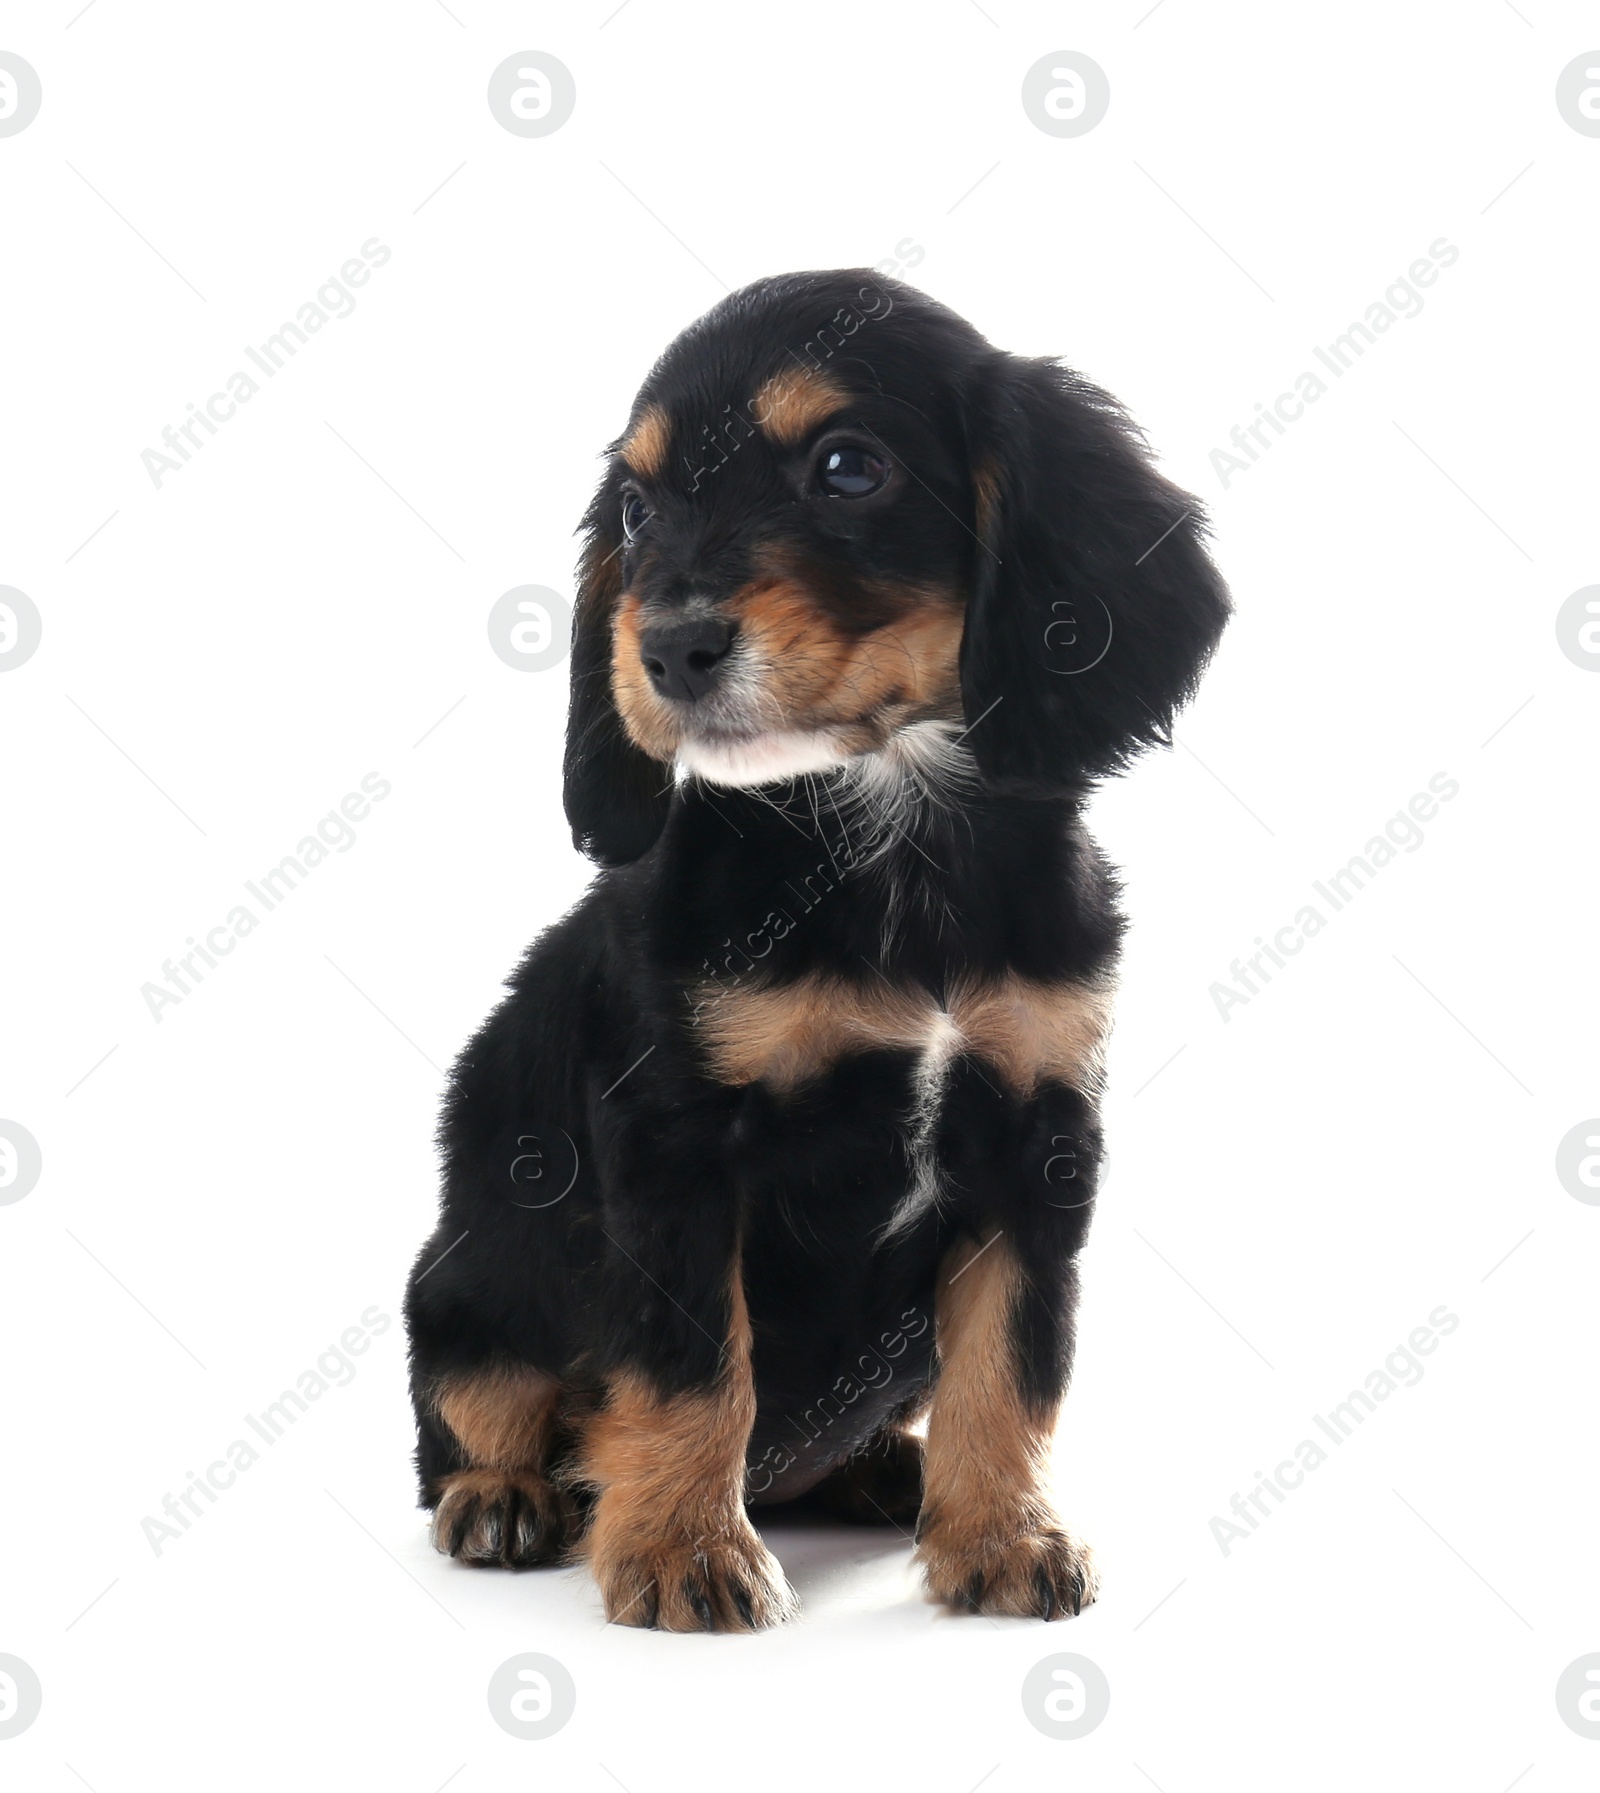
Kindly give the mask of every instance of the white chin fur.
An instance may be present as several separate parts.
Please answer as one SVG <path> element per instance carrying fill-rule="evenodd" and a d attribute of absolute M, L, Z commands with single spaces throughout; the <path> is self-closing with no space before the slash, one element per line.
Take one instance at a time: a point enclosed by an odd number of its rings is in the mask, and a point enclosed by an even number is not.
<path fill-rule="evenodd" d="M 753 787 L 811 773 L 835 770 L 845 764 L 848 756 L 841 752 L 832 733 L 820 730 L 773 731 L 742 741 L 684 741 L 678 751 L 678 762 L 685 770 L 714 784 L 736 787 Z"/>

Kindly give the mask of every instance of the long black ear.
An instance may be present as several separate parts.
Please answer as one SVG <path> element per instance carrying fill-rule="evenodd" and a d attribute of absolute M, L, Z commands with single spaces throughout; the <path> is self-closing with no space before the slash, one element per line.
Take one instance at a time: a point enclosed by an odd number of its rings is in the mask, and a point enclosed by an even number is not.
<path fill-rule="evenodd" d="M 569 711 L 564 766 L 564 804 L 576 847 L 603 865 L 614 866 L 637 860 L 656 842 L 671 805 L 672 769 L 648 757 L 628 738 L 612 692 L 612 618 L 621 589 L 620 545 L 604 524 L 604 488 L 585 517 L 586 540 L 573 623 Z"/>
<path fill-rule="evenodd" d="M 997 354 L 977 374 L 966 413 L 980 545 L 963 643 L 961 673 L 969 745 L 987 778 L 1025 794 L 1045 795 L 1121 767 L 1145 745 L 1167 742 L 1174 713 L 1192 693 L 1231 610 L 1226 589 L 1206 553 L 1202 507 L 1154 471 L 1141 435 L 1114 399 L 1055 362 Z"/>

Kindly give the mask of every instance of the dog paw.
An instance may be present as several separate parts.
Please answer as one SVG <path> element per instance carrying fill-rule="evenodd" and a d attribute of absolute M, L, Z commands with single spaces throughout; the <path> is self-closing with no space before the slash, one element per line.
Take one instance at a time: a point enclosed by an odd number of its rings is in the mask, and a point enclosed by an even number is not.
<path fill-rule="evenodd" d="M 603 1593 L 607 1620 L 613 1623 L 679 1632 L 748 1632 L 771 1626 L 793 1615 L 798 1605 L 778 1563 L 750 1526 L 710 1540 L 678 1535 L 626 1551 L 597 1546 L 593 1565 Z"/>
<path fill-rule="evenodd" d="M 963 1611 L 1054 1620 L 1075 1616 L 1098 1597 L 1099 1575 L 1091 1550 L 1054 1521 L 1030 1519 L 1019 1527 L 975 1528 L 935 1522 L 924 1527 L 919 1546 L 929 1591 L 935 1599 Z"/>
<path fill-rule="evenodd" d="M 473 1566 L 528 1567 L 555 1561 L 566 1549 L 576 1516 L 570 1499 L 541 1476 L 469 1469 L 446 1477 L 432 1521 L 431 1539 L 438 1550 Z"/>

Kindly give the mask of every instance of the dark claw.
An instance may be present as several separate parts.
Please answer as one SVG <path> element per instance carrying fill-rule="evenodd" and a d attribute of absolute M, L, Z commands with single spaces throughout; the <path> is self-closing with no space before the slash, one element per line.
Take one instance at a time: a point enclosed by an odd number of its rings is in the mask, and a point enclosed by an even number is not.
<path fill-rule="evenodd" d="M 657 1587 L 652 1583 L 641 1597 L 644 1611 L 644 1627 L 650 1629 L 659 1629 L 659 1597 Z"/>
<path fill-rule="evenodd" d="M 747 1591 L 737 1582 L 731 1584 L 730 1593 L 733 1604 L 746 1628 L 754 1631 L 756 1626 L 752 1605 Z"/>
<path fill-rule="evenodd" d="M 715 1624 L 713 1608 L 705 1590 L 697 1583 L 692 1580 L 686 1580 L 684 1584 L 684 1595 L 699 1619 L 704 1630 L 711 1632 L 715 1630 Z"/>
<path fill-rule="evenodd" d="M 980 1603 L 985 1584 L 984 1572 L 978 1571 L 972 1575 L 963 1596 L 969 1610 L 976 1613 L 980 1610 Z"/>
<path fill-rule="evenodd" d="M 1075 1617 L 1081 1615 L 1083 1597 L 1085 1590 L 1085 1584 L 1081 1576 L 1075 1571 L 1073 1575 L 1072 1582 L 1073 1613 Z"/>
<path fill-rule="evenodd" d="M 1058 1611 L 1056 1595 L 1047 1568 L 1041 1567 L 1035 1572 L 1035 1584 L 1042 1610 L 1041 1616 L 1047 1621 L 1054 1619 Z"/>

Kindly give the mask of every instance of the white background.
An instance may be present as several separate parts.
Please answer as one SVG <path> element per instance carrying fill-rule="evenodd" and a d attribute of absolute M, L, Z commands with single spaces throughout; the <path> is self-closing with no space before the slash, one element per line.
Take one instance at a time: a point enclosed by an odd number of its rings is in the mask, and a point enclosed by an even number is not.
<path fill-rule="evenodd" d="M 38 1137 L 43 1177 L 0 1217 L 0 1345 L 5 1407 L 0 1644 L 42 1678 L 43 1715 L 0 1749 L 7 1786 L 457 1789 L 893 1785 L 931 1790 L 1437 1786 L 1473 1793 L 1593 1787 L 1600 1753 L 1557 1714 L 1557 1674 L 1600 1643 L 1593 1397 L 1600 1214 L 1560 1186 L 1556 1144 L 1600 1109 L 1593 1050 L 1593 676 L 1558 651 L 1556 609 L 1595 578 L 1592 358 L 1598 140 L 1569 129 L 1554 105 L 1556 74 L 1600 38 L 1589 9 L 1555 0 L 1357 7 L 931 0 L 806 9 L 641 0 L 537 8 L 479 0 L 261 6 L 16 0 L 0 34 L 42 77 L 40 116 L 0 146 L 6 356 L 1 575 L 43 614 L 40 651 L 0 680 L 5 905 L 0 1112 Z M 1110 1071 L 1111 1167 L 1087 1260 L 1081 1358 L 1059 1454 L 1063 1507 L 1103 1557 L 1103 1602 L 1068 1626 L 950 1617 L 925 1604 L 898 1536 L 770 1528 L 805 1615 L 774 1635 L 709 1640 L 607 1629 L 585 1570 L 484 1575 L 432 1555 L 413 1501 L 398 1299 L 435 1204 L 431 1135 L 442 1075 L 522 948 L 585 884 L 559 809 L 565 671 L 516 672 L 489 651 L 486 612 L 514 584 L 570 589 L 574 525 L 639 379 L 665 341 L 730 287 L 778 270 L 907 260 L 909 276 L 1011 350 L 1062 355 L 1130 403 L 1174 478 L 1208 502 L 1240 612 L 1178 740 L 1097 801 L 1096 831 L 1126 873 L 1132 926 Z M 153 1021 L 140 990 L 374 770 L 393 793 L 192 995 Z M 158 1557 L 140 1526 L 373 1304 L 397 1321 L 282 1440 Z M 157 490 L 139 461 L 373 235 L 393 258 L 299 356 Z M 1268 453 L 1224 490 L 1209 457 L 1441 236 L 1460 259 Z M 1461 792 L 1273 982 L 1223 1021 L 1210 990 L 1441 771 Z M 1460 1326 L 1317 1472 L 1224 1556 L 1210 1524 L 1442 1303 Z M 518 1651 L 554 1654 L 576 1678 L 577 1715 L 549 1741 L 515 1740 L 489 1716 L 488 1677 Z M 489 71 L 525 48 L 558 55 L 578 83 L 574 117 L 542 140 L 509 135 L 486 107 Z M 1041 1656 L 1070 1649 L 1103 1668 L 1112 1707 L 1091 1736 L 1060 1742 L 1028 1724 L 1018 1690 Z M 1062 48 L 1093 56 L 1111 81 L 1110 114 L 1083 138 L 1048 137 L 1022 111 L 1022 75 Z"/>

